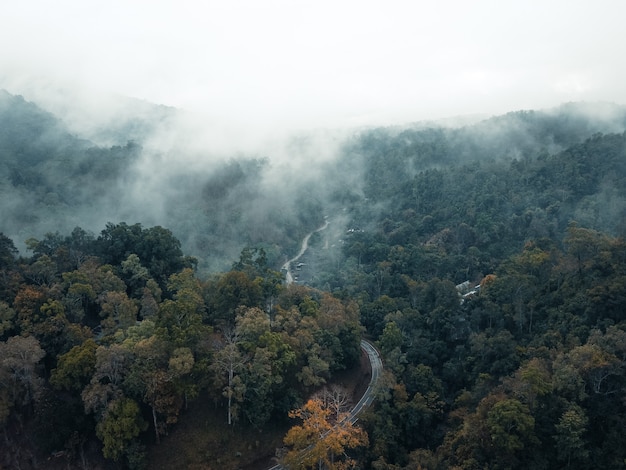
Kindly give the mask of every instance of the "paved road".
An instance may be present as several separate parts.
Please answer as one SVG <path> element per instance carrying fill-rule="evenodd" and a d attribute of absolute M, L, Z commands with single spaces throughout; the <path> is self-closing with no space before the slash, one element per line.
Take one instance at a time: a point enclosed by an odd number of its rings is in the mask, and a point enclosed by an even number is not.
<path fill-rule="evenodd" d="M 369 385 L 359 401 L 350 412 L 347 418 L 354 425 L 358 420 L 358 415 L 373 402 L 374 398 L 373 393 L 375 385 L 383 369 L 381 357 L 372 343 L 366 340 L 361 340 L 361 348 L 367 353 L 371 367 L 371 376 Z M 270 468 L 269 470 L 286 470 L 286 467 L 279 464 Z"/>
<path fill-rule="evenodd" d="M 366 340 L 361 340 L 361 347 L 368 355 L 371 366 L 371 377 L 368 387 L 359 401 L 351 411 L 348 418 L 354 424 L 358 419 L 358 415 L 362 410 L 370 405 L 374 399 L 373 392 L 374 387 L 383 369 L 381 357 L 372 343 Z"/>
<path fill-rule="evenodd" d="M 291 264 L 296 262 L 306 251 L 308 248 L 308 242 L 311 236 L 315 233 L 323 230 L 327 228 L 330 223 L 326 220 L 324 224 L 320 227 L 306 235 L 302 242 L 300 251 L 295 257 L 285 262 L 281 269 L 286 272 L 286 283 L 289 284 L 293 283 L 294 280 L 291 271 Z"/>

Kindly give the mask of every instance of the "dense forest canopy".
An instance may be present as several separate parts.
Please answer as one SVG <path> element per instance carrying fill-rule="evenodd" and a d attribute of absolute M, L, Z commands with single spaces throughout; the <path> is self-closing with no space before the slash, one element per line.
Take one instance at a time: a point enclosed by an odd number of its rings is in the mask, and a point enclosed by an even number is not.
<path fill-rule="evenodd" d="M 297 450 L 309 447 L 307 425 L 331 412 L 312 396 L 344 372 L 359 367 L 361 336 L 376 342 L 386 369 L 376 389 L 376 399 L 345 443 L 345 461 L 316 442 L 327 466 L 358 462 L 362 469 L 625 468 L 621 433 L 626 421 L 626 242 L 626 109 L 617 105 L 573 103 L 552 110 L 515 112 L 457 128 L 428 124 L 361 130 L 323 139 L 299 136 L 288 143 L 291 159 L 276 159 L 271 154 L 199 159 L 179 157 L 190 165 L 176 165 L 176 147 L 156 152 L 139 138 L 153 123 L 133 126 L 132 142 L 120 126 L 118 144 L 105 147 L 68 132 L 61 121 L 18 96 L 0 92 L 0 423 L 3 429 L 3 466 L 38 465 L 52 453 L 59 464 L 82 469 L 104 460 L 129 469 L 150 466 L 155 451 L 176 434 L 190 406 L 201 402 L 213 407 L 235 441 L 248 430 L 263 431 L 293 425 L 281 451 L 293 466 L 299 461 Z M 299 282 L 288 285 L 279 267 L 297 252 L 304 235 L 310 234 L 309 247 L 298 266 Z M 224 457 L 198 452 L 184 464 L 207 465 L 243 466 Z M 250 454 L 273 456 L 275 449 L 257 449 Z"/>

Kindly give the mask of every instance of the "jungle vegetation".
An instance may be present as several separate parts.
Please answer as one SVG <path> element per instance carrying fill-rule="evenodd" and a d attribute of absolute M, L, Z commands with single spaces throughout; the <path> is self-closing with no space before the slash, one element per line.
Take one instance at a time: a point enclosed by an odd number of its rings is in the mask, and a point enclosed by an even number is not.
<path fill-rule="evenodd" d="M 106 221 L 94 230 L 100 205 L 105 216 L 116 205 L 135 215 L 128 180 L 147 157 L 140 141 L 104 148 L 64 132 L 62 123 L 22 98 L 1 96 L 0 185 L 3 211 L 0 240 L 0 413 L 2 466 L 42 467 L 49 455 L 61 455 L 62 464 L 81 469 L 102 460 L 126 468 L 145 468 L 151 449 L 165 444 L 191 405 L 201 401 L 214 408 L 235 439 L 250 429 L 262 432 L 280 423 L 291 428 L 284 441 L 284 454 L 291 463 L 313 419 L 331 419 L 315 395 L 341 372 L 358 367 L 363 335 L 378 344 L 386 371 L 376 390 L 376 401 L 360 420 L 343 460 L 322 449 L 312 468 L 323 458 L 328 467 L 347 465 L 375 469 L 625 468 L 626 454 L 621 433 L 626 423 L 626 217 L 626 111 L 617 106 L 572 104 L 550 111 L 519 111 L 456 129 L 425 125 L 361 130 L 345 138 L 336 158 L 326 160 L 300 182 L 289 201 L 268 192 L 273 168 L 271 157 L 241 156 L 212 164 L 211 171 L 176 174 L 162 218 L 172 215 L 171 226 L 135 220 Z M 304 236 L 327 219 L 329 228 L 312 234 L 301 283 L 286 285 L 280 267 Z M 204 463 L 211 469 L 216 456 L 204 456 Z M 228 269 L 211 270 L 230 258 Z"/>

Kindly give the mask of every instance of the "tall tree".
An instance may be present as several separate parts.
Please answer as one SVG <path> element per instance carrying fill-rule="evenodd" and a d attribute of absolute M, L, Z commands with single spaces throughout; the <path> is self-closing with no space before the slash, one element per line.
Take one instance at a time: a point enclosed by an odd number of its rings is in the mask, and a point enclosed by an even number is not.
<path fill-rule="evenodd" d="M 122 398 L 113 401 L 109 404 L 103 418 L 98 424 L 96 428 L 96 433 L 103 444 L 103 453 L 105 457 L 118 461 L 126 454 L 131 447 L 131 444 L 147 426 L 141 415 L 139 406 L 135 401 L 129 398 Z"/>
<path fill-rule="evenodd" d="M 588 460 L 589 452 L 584 434 L 587 432 L 588 419 L 584 411 L 580 406 L 573 404 L 568 407 L 561 416 L 555 427 L 556 433 L 555 438 L 558 456 L 558 461 L 565 461 L 568 469 L 574 461 L 578 468 L 588 467 Z"/>
<path fill-rule="evenodd" d="M 289 446 L 289 450 L 283 459 L 286 466 L 295 469 L 312 469 L 316 468 L 339 469 L 352 468 L 356 466 L 356 461 L 347 455 L 348 451 L 368 444 L 367 432 L 351 423 L 346 414 L 340 414 L 338 421 L 332 410 L 324 406 L 322 400 L 315 398 L 308 401 L 304 406 L 289 413 L 289 417 L 301 419 L 302 423 L 294 426 L 289 430 L 284 439 L 284 443 Z"/>
<path fill-rule="evenodd" d="M 5 342 L 0 342 L 0 425 L 4 423 L 9 414 L 12 407 L 31 407 L 44 381 L 37 372 L 37 364 L 45 355 L 45 351 L 41 348 L 37 339 L 31 336 L 26 337 L 12 336 Z"/>
<path fill-rule="evenodd" d="M 239 348 L 239 339 L 237 333 L 233 330 L 227 330 L 224 335 L 224 342 L 217 345 L 217 349 L 214 354 L 213 367 L 219 382 L 223 384 L 223 394 L 227 399 L 227 406 L 228 424 L 232 425 L 234 421 L 238 416 L 239 408 L 238 403 L 242 401 L 244 397 L 245 386 L 240 376 L 249 357 L 243 354 Z"/>
<path fill-rule="evenodd" d="M 57 367 L 52 370 L 50 381 L 51 384 L 58 388 L 80 391 L 88 384 L 95 371 L 96 361 L 96 351 L 98 347 L 96 343 L 93 339 L 88 339 L 80 345 L 74 347 L 66 353 L 58 357 Z"/>

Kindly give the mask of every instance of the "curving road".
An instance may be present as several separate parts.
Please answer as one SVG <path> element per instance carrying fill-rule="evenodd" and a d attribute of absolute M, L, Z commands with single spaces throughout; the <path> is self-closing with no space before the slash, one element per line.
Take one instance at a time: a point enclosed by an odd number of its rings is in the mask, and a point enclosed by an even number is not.
<path fill-rule="evenodd" d="M 371 342 L 365 340 L 361 340 L 361 348 L 367 353 L 371 367 L 371 378 L 367 388 L 360 400 L 351 411 L 348 418 L 354 425 L 358 419 L 358 415 L 362 410 L 370 405 L 374 399 L 373 394 L 374 387 L 378 380 L 383 368 L 382 361 L 379 353 Z"/>
<path fill-rule="evenodd" d="M 361 340 L 361 348 L 367 353 L 371 368 L 371 374 L 370 381 L 366 390 L 361 398 L 350 412 L 346 418 L 348 420 L 354 425 L 358 420 L 358 415 L 373 402 L 374 398 L 373 394 L 374 388 L 382 372 L 383 368 L 382 361 L 380 355 L 372 343 L 366 340 Z M 270 468 L 269 470 L 284 470 L 287 468 L 280 464 L 279 464 Z"/>
<path fill-rule="evenodd" d="M 326 220 L 324 224 L 320 227 L 306 235 L 302 242 L 301 248 L 298 254 L 293 258 L 284 263 L 281 269 L 286 271 L 285 280 L 286 283 L 289 284 L 293 283 L 294 279 L 291 273 L 291 264 L 298 260 L 305 253 L 308 248 L 308 242 L 311 236 L 315 233 L 323 230 L 327 228 L 330 223 Z"/>

